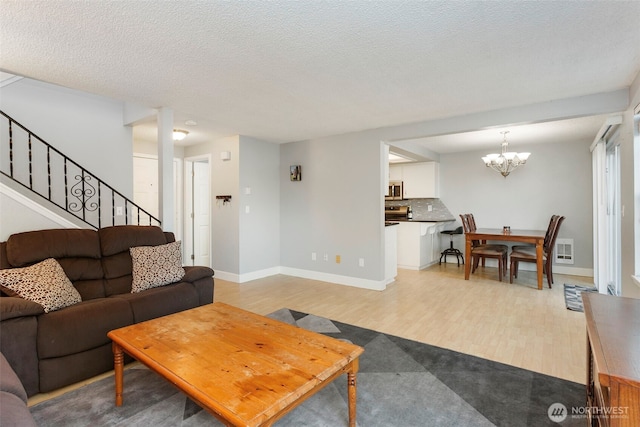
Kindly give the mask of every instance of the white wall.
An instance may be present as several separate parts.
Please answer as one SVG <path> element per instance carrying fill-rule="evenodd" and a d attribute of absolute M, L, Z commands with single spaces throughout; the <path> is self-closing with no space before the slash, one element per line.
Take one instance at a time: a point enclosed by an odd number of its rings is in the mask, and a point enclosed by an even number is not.
<path fill-rule="evenodd" d="M 279 211 L 280 207 L 279 190 L 279 146 L 244 136 L 236 136 L 184 148 L 184 158 L 211 155 L 211 193 L 212 231 L 211 242 L 212 266 L 216 273 L 216 277 L 240 283 L 249 280 L 278 272 L 280 248 L 279 239 Z M 231 202 L 226 204 L 216 199 L 216 195 L 232 195 Z M 226 151 L 230 152 L 230 160 L 222 160 L 220 154 Z M 246 194 L 246 188 L 250 188 L 250 194 Z M 249 205 L 249 213 L 245 212 Z"/>
<path fill-rule="evenodd" d="M 316 277 L 340 283 L 342 278 L 348 277 L 361 279 L 362 283 L 352 279 L 349 284 L 366 287 L 374 287 L 384 280 L 384 219 L 383 198 L 381 194 L 382 154 L 381 141 L 364 132 L 282 145 L 280 165 L 281 199 L 281 263 L 285 271 L 304 276 Z M 289 181 L 289 165 L 302 165 L 302 180 L 297 182 Z M 365 267 L 358 267 L 359 258 L 365 258 Z M 335 262 L 335 255 L 341 255 L 341 264 Z M 318 255 L 314 262 L 311 257 L 312 251 Z M 328 255 L 328 261 L 323 260 L 324 254 Z"/>
<path fill-rule="evenodd" d="M 546 230 L 551 215 L 558 214 L 566 217 L 560 229 L 559 238 L 574 238 L 575 264 L 562 266 L 585 270 L 590 273 L 593 267 L 591 156 L 589 149 L 591 140 L 532 145 L 519 147 L 519 151 L 528 151 L 532 153 L 528 163 L 505 177 L 485 166 L 481 159 L 487 152 L 482 151 L 440 155 L 441 199 L 460 224 L 459 213 L 473 213 L 479 228 L 501 228 L 507 224 L 515 229 L 537 229 Z"/>
<path fill-rule="evenodd" d="M 32 199 L 30 194 L 23 191 L 16 191 L 11 187 L 0 182 L 0 209 L 4 213 L 1 215 L 0 228 L 0 241 L 6 241 L 10 235 L 17 233 L 44 229 L 63 228 L 85 228 L 87 224 L 81 224 L 55 214 Z"/>
<path fill-rule="evenodd" d="M 0 88 L 0 109 L 48 143 L 130 199 L 133 193 L 132 174 L 132 128 L 123 125 L 123 112 L 124 106 L 122 102 L 96 96 L 25 78 Z"/>
<path fill-rule="evenodd" d="M 636 77 L 630 91 L 630 97 L 631 101 L 629 107 L 624 113 L 623 122 L 620 129 L 621 187 L 621 203 L 624 208 L 624 214 L 621 219 L 621 237 L 622 257 L 621 261 L 622 273 L 622 296 L 640 298 L 640 285 L 633 280 L 632 275 L 640 275 L 640 224 L 640 213 L 638 209 L 640 205 L 640 132 L 638 128 L 640 124 L 640 120 L 634 120 L 633 111 L 635 106 L 640 105 L 640 72 Z"/>
<path fill-rule="evenodd" d="M 280 146 L 241 135 L 240 140 L 240 163 L 239 192 L 238 203 L 240 212 L 239 227 L 239 248 L 240 252 L 239 272 L 241 276 L 241 282 L 251 278 L 275 273 L 280 264 Z"/>
<path fill-rule="evenodd" d="M 200 144 L 195 146 L 185 147 L 184 154 L 186 158 L 204 155 L 211 155 L 211 219 L 212 223 L 211 242 L 212 267 L 216 272 L 216 276 L 228 280 L 238 281 L 239 269 L 239 202 L 238 198 L 239 192 L 239 136 L 233 136 L 208 143 Z M 215 195 L 232 195 L 231 203 L 224 204 L 216 199 Z M 231 159 L 227 161 L 220 160 L 221 151 L 230 151 Z"/>
<path fill-rule="evenodd" d="M 22 125 L 80 165 L 127 197 L 132 199 L 133 189 L 132 166 L 132 128 L 123 125 L 123 102 L 116 101 L 28 79 L 21 79 L 0 88 L 0 109 Z M 3 225 L 2 229 L 3 239 L 15 232 L 45 228 L 59 228 L 60 224 L 41 218 L 42 214 L 27 213 L 24 207 L 20 208 L 20 217 L 16 220 L 12 202 L 2 196 L 0 210 L 0 220 Z M 34 176 L 39 172 L 45 172 L 36 169 Z"/>

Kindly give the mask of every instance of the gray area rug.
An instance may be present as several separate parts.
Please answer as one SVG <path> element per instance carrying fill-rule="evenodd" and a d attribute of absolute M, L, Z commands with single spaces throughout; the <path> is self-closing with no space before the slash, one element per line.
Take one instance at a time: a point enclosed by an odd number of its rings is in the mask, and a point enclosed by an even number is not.
<path fill-rule="evenodd" d="M 361 356 L 358 376 L 357 421 L 359 427 L 394 426 L 400 427 L 449 426 L 533 426 L 586 425 L 585 417 L 571 416 L 572 408 L 584 408 L 586 386 L 440 348 L 286 309 L 273 313 L 270 317 L 340 339 L 347 340 L 365 348 L 365 353 Z M 114 380 L 109 377 L 34 406 L 31 410 L 39 426 L 181 426 L 222 426 L 219 422 L 166 381 L 144 367 L 136 366 L 124 371 L 124 404 L 121 408 L 114 407 Z M 342 376 L 279 421 L 274 425 L 285 427 L 311 426 L 320 427 L 348 426 L 348 417 L 346 376 Z M 552 404 L 554 411 L 556 423 L 549 416 Z"/>
<path fill-rule="evenodd" d="M 583 292 L 597 292 L 597 289 L 594 287 L 590 287 L 579 285 L 568 284 L 564 284 L 564 290 L 565 304 L 567 309 L 574 311 L 583 312 L 584 310 L 581 294 Z"/>

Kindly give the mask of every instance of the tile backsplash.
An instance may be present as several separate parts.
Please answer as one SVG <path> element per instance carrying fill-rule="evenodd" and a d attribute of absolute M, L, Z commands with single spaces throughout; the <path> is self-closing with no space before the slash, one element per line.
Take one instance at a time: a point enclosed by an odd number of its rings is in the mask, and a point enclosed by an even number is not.
<path fill-rule="evenodd" d="M 456 219 L 442 202 L 437 198 L 424 198 L 422 199 L 414 199 L 390 201 L 385 202 L 385 206 L 411 206 L 413 213 L 413 221 L 448 221 Z M 430 204 L 433 210 L 429 211 L 429 206 Z"/>

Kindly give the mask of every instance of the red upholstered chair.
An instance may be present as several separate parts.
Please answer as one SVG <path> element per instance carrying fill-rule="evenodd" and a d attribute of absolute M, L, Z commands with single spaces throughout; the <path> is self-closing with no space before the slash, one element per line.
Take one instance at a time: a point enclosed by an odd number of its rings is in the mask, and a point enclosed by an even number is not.
<path fill-rule="evenodd" d="M 472 240 L 471 259 L 467 259 L 467 262 L 472 262 L 472 274 L 477 269 L 480 259 L 492 258 L 498 260 L 498 273 L 499 281 L 501 281 L 506 272 L 507 262 L 507 254 L 508 250 L 506 245 L 492 244 L 483 244 L 477 240 Z M 475 221 L 472 214 L 460 214 L 463 227 L 465 233 L 474 232 L 476 229 Z"/>
<path fill-rule="evenodd" d="M 553 251 L 560 227 L 565 218 L 564 216 L 553 215 L 548 228 L 543 245 L 543 271 L 546 275 L 549 288 L 551 288 L 553 283 L 552 265 L 553 257 Z M 536 263 L 536 251 L 534 246 L 513 246 L 510 256 L 510 283 L 513 283 L 513 277 L 517 278 L 518 272 L 518 267 L 520 262 L 525 262 Z"/>

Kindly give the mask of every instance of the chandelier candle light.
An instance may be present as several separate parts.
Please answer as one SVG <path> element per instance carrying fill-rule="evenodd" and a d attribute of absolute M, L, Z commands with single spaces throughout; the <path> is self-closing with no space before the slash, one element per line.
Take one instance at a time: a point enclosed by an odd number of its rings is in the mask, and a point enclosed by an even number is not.
<path fill-rule="evenodd" d="M 509 174 L 519 166 L 525 164 L 531 153 L 527 152 L 521 153 L 511 152 L 507 151 L 508 147 L 508 143 L 506 139 L 506 135 L 510 131 L 502 131 L 503 136 L 502 149 L 501 154 L 489 154 L 482 158 L 486 166 L 491 168 L 499 173 L 506 178 Z"/>

